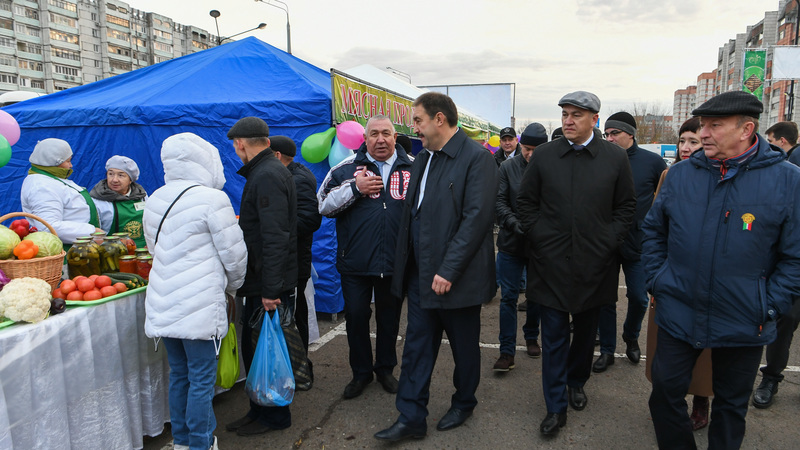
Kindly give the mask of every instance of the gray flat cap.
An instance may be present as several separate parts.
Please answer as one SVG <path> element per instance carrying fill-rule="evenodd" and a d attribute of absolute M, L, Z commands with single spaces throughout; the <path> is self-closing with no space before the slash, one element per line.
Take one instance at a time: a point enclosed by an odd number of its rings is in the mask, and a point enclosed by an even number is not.
<path fill-rule="evenodd" d="M 713 97 L 704 103 L 699 107 L 692 111 L 692 116 L 705 117 L 721 117 L 737 115 L 743 115 L 751 117 L 758 118 L 763 110 L 763 104 L 752 94 L 741 91 L 729 91 Z"/>
<path fill-rule="evenodd" d="M 269 128 L 266 122 L 258 117 L 250 116 L 241 119 L 235 123 L 233 127 L 228 131 L 227 136 L 230 139 L 239 138 L 262 137 L 269 137 Z"/>
<path fill-rule="evenodd" d="M 600 99 L 594 94 L 584 91 L 575 91 L 562 97 L 557 106 L 563 106 L 567 104 L 591 111 L 591 112 L 595 113 L 599 112 L 601 105 Z"/>

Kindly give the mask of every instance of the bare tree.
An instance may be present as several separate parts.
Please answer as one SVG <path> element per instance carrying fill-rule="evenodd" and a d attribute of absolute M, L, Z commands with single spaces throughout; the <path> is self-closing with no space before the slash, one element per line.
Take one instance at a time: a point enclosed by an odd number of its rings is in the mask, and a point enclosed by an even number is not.
<path fill-rule="evenodd" d="M 665 105 L 656 103 L 641 102 L 634 102 L 631 108 L 628 112 L 633 115 L 637 123 L 637 142 L 641 144 L 672 144 L 677 142 L 677 135 L 672 127 L 671 116 L 667 115 L 668 109 Z"/>

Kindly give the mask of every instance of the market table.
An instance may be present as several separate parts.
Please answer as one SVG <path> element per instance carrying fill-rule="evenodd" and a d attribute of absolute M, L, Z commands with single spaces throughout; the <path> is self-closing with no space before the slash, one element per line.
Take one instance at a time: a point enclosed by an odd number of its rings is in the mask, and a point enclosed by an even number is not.
<path fill-rule="evenodd" d="M 143 435 L 155 436 L 161 433 L 169 418 L 168 399 L 168 365 L 164 346 L 154 351 L 154 341 L 144 335 L 144 288 L 116 300 L 93 306 L 70 308 L 65 312 L 35 324 L 19 324 L 0 330 L 0 449 L 120 449 L 143 448 Z"/>

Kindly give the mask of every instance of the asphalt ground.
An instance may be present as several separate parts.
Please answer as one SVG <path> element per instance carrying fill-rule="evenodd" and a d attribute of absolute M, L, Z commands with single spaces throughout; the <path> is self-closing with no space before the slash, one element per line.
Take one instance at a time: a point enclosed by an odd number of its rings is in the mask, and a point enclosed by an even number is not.
<path fill-rule="evenodd" d="M 555 438 L 545 438 L 539 434 L 539 425 L 546 413 L 541 386 L 541 360 L 526 357 L 521 329 L 525 313 L 518 313 L 516 368 L 506 373 L 495 373 L 492 367 L 498 356 L 499 294 L 482 308 L 481 341 L 481 380 L 477 393 L 479 403 L 471 417 L 460 428 L 442 432 L 436 430 L 437 421 L 448 411 L 452 389 L 453 358 L 446 340 L 442 344 L 433 375 L 430 391 L 428 433 L 424 439 L 391 444 L 374 439 L 373 434 L 392 425 L 398 416 L 393 395 L 385 392 L 377 381 L 370 384 L 361 396 L 350 400 L 343 400 L 342 391 L 351 378 L 344 321 L 319 320 L 321 340 L 311 346 L 310 357 L 314 363 L 315 383 L 311 391 L 297 392 L 291 407 L 293 425 L 286 430 L 274 431 L 255 437 L 241 437 L 224 429 L 224 425 L 245 415 L 249 406 L 242 381 L 232 389 L 215 397 L 214 405 L 218 427 L 215 433 L 221 449 L 345 449 L 352 448 L 383 449 L 585 448 L 592 449 L 648 449 L 657 447 L 647 402 L 651 387 L 645 376 L 644 360 L 638 365 L 631 364 L 624 355 L 625 347 L 620 336 L 627 306 L 623 278 L 621 278 L 617 308 L 617 351 L 615 362 L 606 372 L 592 375 L 585 387 L 589 405 L 582 411 L 568 410 L 567 424 Z M 796 448 L 800 434 L 797 423 L 800 411 L 800 353 L 796 345 L 792 350 L 784 380 L 772 406 L 765 410 L 749 407 L 743 449 L 773 449 Z M 145 449 L 160 450 L 171 442 L 169 424 L 160 436 L 145 438 Z M 397 348 L 398 362 L 402 354 L 406 324 L 406 313 L 404 308 Z M 707 448 L 707 428 L 694 433 L 699 448 Z M 647 321 L 645 317 L 640 344 L 644 353 Z"/>

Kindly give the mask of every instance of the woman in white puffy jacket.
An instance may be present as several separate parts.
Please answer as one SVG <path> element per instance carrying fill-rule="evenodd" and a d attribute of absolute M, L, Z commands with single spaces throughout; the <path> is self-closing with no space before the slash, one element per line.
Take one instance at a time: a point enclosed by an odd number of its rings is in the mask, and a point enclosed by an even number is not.
<path fill-rule="evenodd" d="M 216 439 L 213 435 L 216 424 L 212 403 L 220 341 L 227 333 L 226 294 L 232 296 L 242 284 L 246 270 L 247 253 L 242 234 L 229 198 L 221 189 L 226 181 L 218 150 L 214 146 L 192 133 L 180 133 L 164 140 L 161 152 L 166 184 L 151 195 L 145 206 L 143 221 L 146 242 L 154 258 L 147 289 L 145 331 L 147 336 L 162 339 L 166 348 L 171 371 L 169 391 L 170 416 L 175 449 L 207 449 L 216 447 Z"/>

